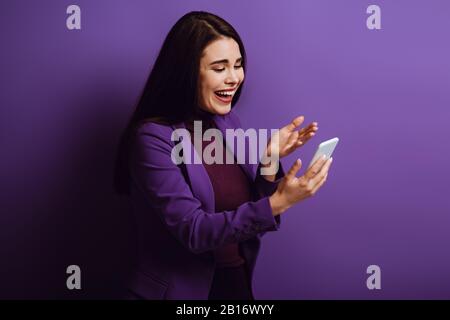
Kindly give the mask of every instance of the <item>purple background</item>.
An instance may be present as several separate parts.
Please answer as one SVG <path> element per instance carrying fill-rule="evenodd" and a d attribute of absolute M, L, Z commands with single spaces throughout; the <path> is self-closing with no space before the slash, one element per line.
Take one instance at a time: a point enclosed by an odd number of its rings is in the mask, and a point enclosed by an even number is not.
<path fill-rule="evenodd" d="M 115 196 L 112 187 L 113 163 L 119 136 L 140 94 L 160 46 L 169 29 L 180 16 L 191 10 L 211 11 L 227 19 L 240 32 L 248 53 L 246 87 L 236 110 L 246 127 L 275 128 L 285 125 L 296 115 L 306 115 L 306 122 L 319 121 L 319 133 L 308 144 L 282 163 L 287 169 L 298 155 L 307 165 L 319 141 L 337 136 L 341 139 L 327 183 L 314 197 L 298 204 L 283 215 L 282 230 L 266 235 L 255 273 L 255 292 L 258 299 L 363 298 L 450 298 L 450 202 L 448 182 L 450 177 L 449 127 L 450 105 L 450 3 L 444 0 L 398 1 L 331 0 L 287 1 L 174 1 L 29 1 L 5 0 L 0 3 L 1 63 L 0 174 L 1 178 L 0 207 L 0 298 L 116 298 L 123 293 L 122 285 L 135 255 L 133 225 L 127 199 Z M 66 266 L 76 264 L 82 268 L 82 291 L 66 290 Z M 66 7 L 77 3 L 81 8 L 82 30 L 69 31 L 66 27 Z M 382 9 L 382 30 L 366 29 L 366 7 L 377 3 Z M 365 269 L 372 264 L 381 266 L 381 290 L 367 290 Z"/>

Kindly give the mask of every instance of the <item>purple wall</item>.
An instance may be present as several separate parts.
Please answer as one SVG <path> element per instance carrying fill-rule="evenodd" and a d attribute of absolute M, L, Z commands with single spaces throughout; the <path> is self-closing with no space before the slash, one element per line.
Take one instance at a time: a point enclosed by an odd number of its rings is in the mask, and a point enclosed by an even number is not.
<path fill-rule="evenodd" d="M 319 141 L 337 136 L 341 139 L 327 183 L 316 195 L 284 213 L 282 230 L 265 236 L 255 275 L 256 297 L 262 299 L 359 298 L 450 298 L 450 223 L 449 170 L 450 100 L 450 3 L 444 0 L 398 1 L 330 0 L 286 1 L 174 1 L 11 1 L 0 3 L 1 63 L 0 174 L 1 178 L 0 207 L 0 298 L 115 298 L 122 293 L 122 283 L 134 257 L 133 224 L 126 199 L 115 196 L 112 189 L 112 170 L 118 138 L 139 96 L 157 53 L 168 30 L 181 15 L 192 10 L 212 11 L 230 21 L 242 36 L 248 52 L 248 68 L 245 91 L 236 109 L 246 127 L 278 128 L 302 113 L 308 122 L 319 121 L 319 134 L 297 153 L 282 162 L 287 169 L 297 156 L 308 163 Z M 66 290 L 66 266 L 77 263 L 82 269 L 82 291 Z M 366 8 L 371 4 L 380 5 L 382 12 L 382 30 L 368 30 L 366 26 Z M 82 29 L 69 31 L 66 27 L 66 9 L 71 3 L 81 6 Z M 366 268 L 373 263 L 381 267 L 381 290 L 368 290 L 366 286 Z"/>

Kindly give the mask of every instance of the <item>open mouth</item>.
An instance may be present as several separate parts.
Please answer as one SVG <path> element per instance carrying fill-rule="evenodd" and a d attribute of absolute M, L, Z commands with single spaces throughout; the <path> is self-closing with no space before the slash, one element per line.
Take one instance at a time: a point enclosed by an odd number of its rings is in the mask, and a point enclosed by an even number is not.
<path fill-rule="evenodd" d="M 214 92 L 216 97 L 219 101 L 227 103 L 231 102 L 233 97 L 235 93 L 235 91 L 216 91 Z"/>

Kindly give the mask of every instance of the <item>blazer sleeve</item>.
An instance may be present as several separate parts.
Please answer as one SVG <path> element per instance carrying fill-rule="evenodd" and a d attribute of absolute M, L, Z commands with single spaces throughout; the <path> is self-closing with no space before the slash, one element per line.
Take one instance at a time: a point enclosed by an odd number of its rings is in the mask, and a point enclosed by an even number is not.
<path fill-rule="evenodd" d="M 170 139 L 170 134 L 165 131 L 171 128 L 151 123 L 145 125 L 145 130 L 141 127 L 136 134 L 131 154 L 130 167 L 131 176 L 138 187 L 144 192 L 153 211 L 158 214 L 163 223 L 174 237 L 189 250 L 194 253 L 201 253 L 211 250 L 228 243 L 243 241 L 253 237 L 264 231 L 276 229 L 278 225 L 272 213 L 268 197 L 262 197 L 256 201 L 246 202 L 234 210 L 212 213 L 203 211 L 201 203 L 193 194 L 179 166 L 172 162 L 171 155 L 174 144 Z"/>
<path fill-rule="evenodd" d="M 255 187 L 257 191 L 259 198 L 268 197 L 273 194 L 276 190 L 280 181 L 285 175 L 284 171 L 282 167 L 281 160 L 279 163 L 279 168 L 273 182 L 266 179 L 261 175 L 260 169 L 260 164 L 258 165 L 256 173 L 255 182 Z M 281 220 L 281 215 L 275 216 L 276 226 L 260 233 L 260 236 L 264 235 L 268 231 L 276 231 L 280 228 Z"/>
<path fill-rule="evenodd" d="M 259 163 L 258 165 L 256 173 L 255 181 L 255 185 L 260 197 L 270 196 L 271 195 L 275 192 L 277 188 L 279 183 L 285 175 L 284 170 L 280 160 L 279 165 L 279 167 L 277 173 L 273 182 L 268 180 L 264 178 L 260 171 L 261 170 L 261 166 Z"/>

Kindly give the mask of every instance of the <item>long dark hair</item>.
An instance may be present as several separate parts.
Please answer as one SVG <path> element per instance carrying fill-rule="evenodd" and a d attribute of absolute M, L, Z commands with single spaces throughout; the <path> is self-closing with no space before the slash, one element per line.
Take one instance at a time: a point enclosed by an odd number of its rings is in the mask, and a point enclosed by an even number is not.
<path fill-rule="evenodd" d="M 245 72 L 246 68 L 246 56 L 244 46 L 240 37 L 234 28 L 222 18 L 207 12 L 195 11 L 186 14 L 177 21 L 167 35 L 149 76 L 136 108 L 128 124 L 121 137 L 116 161 L 114 181 L 114 186 L 117 193 L 122 194 L 129 194 L 130 178 L 128 166 L 130 147 L 134 137 L 135 130 L 142 124 L 148 121 L 154 121 L 169 124 L 174 124 L 188 120 L 199 111 L 199 71 L 200 61 L 203 51 L 208 44 L 221 37 L 228 37 L 233 39 L 238 43 L 242 59 L 242 65 Z M 239 99 L 242 88 L 242 83 L 234 96 L 231 104 L 233 108 Z"/>

